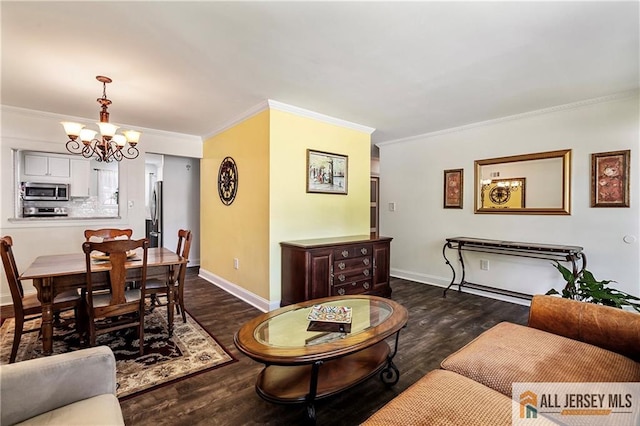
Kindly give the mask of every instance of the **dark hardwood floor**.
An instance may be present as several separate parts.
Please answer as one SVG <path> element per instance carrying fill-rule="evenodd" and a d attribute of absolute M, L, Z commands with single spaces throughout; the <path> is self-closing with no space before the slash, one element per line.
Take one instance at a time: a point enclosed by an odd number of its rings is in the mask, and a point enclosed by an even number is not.
<path fill-rule="evenodd" d="M 185 303 L 187 311 L 218 339 L 240 362 L 192 377 L 121 402 L 126 425 L 295 425 L 304 423 L 306 409 L 301 405 L 276 405 L 263 400 L 255 393 L 255 380 L 263 365 L 255 362 L 240 353 L 233 344 L 233 335 L 243 324 L 262 312 L 197 276 L 196 271 L 191 270 L 185 283 Z M 376 376 L 357 386 L 338 395 L 316 402 L 317 425 L 357 425 L 429 371 L 438 368 L 441 361 L 448 355 L 470 341 L 485 330 L 502 321 L 526 324 L 529 308 L 523 306 L 458 292 L 450 291 L 446 298 L 442 298 L 442 288 L 392 278 L 393 299 L 404 305 L 409 310 L 409 322 L 400 335 L 399 349 L 394 361 L 400 371 L 400 381 L 389 389 Z"/>

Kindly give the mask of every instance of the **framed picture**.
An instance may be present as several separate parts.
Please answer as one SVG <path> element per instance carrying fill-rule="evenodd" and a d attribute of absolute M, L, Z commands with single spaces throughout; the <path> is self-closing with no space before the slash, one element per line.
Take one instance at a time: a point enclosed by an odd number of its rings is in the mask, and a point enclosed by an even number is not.
<path fill-rule="evenodd" d="M 454 208 L 463 209 L 463 169 L 452 169 L 450 170 L 444 170 L 444 208 Z"/>
<path fill-rule="evenodd" d="M 312 150 L 307 150 L 307 192 L 312 193 L 347 194 L 348 174 L 348 156 Z"/>
<path fill-rule="evenodd" d="M 526 178 L 496 179 L 482 182 L 481 195 L 481 207 L 484 209 L 520 209 L 525 208 Z"/>
<path fill-rule="evenodd" d="M 624 150 L 622 151 L 616 151 L 591 154 L 591 207 L 629 207 L 630 165 L 630 150 Z"/>

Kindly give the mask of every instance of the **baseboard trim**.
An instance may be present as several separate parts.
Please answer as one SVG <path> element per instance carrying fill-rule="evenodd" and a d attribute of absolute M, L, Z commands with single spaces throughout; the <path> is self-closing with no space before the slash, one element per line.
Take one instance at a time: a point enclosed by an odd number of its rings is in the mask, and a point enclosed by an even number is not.
<path fill-rule="evenodd" d="M 429 285 L 445 288 L 449 286 L 451 280 L 410 271 L 395 269 L 390 269 L 390 275 L 393 277 Z M 480 290 L 467 288 L 463 286 L 461 292 L 512 303 L 526 306 L 530 306 L 530 301 L 524 299 L 516 298 L 489 292 L 484 292 Z M 450 291 L 458 291 L 458 285 L 453 285 Z"/>
<path fill-rule="evenodd" d="M 269 301 L 211 272 L 200 268 L 199 272 L 199 276 L 220 288 L 230 294 L 242 300 L 260 310 L 263 312 L 267 312 L 279 308 L 279 301 Z"/>
<path fill-rule="evenodd" d="M 434 276 L 411 271 L 403 270 L 395 268 L 390 268 L 390 276 L 416 282 L 432 285 L 440 287 L 447 287 L 450 282 L 450 278 L 449 280 L 439 277 Z"/>

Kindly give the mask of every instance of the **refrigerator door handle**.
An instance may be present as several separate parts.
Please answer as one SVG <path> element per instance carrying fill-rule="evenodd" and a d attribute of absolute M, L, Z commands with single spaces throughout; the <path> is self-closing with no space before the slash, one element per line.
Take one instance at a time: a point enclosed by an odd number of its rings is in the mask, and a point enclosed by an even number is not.
<path fill-rule="evenodd" d="M 153 225 L 155 226 L 157 222 L 158 218 L 158 210 L 159 206 L 158 203 L 158 199 L 156 191 L 154 190 L 152 194 L 152 196 L 150 208 L 151 220 Z"/>

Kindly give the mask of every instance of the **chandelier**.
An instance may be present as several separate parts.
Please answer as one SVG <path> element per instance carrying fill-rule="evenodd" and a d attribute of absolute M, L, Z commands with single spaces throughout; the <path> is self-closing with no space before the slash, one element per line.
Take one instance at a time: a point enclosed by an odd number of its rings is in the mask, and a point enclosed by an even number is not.
<path fill-rule="evenodd" d="M 98 124 L 101 138 L 96 137 L 97 131 L 86 129 L 83 124 L 72 122 L 61 122 L 69 139 L 66 144 L 66 149 L 73 154 L 81 155 L 86 158 L 94 158 L 98 161 L 103 162 L 120 161 L 124 158 L 129 159 L 135 159 L 140 154 L 136 146 L 142 133 L 134 130 L 127 130 L 120 134 L 115 134 L 119 127 L 109 123 L 109 116 L 108 107 L 111 103 L 106 94 L 106 84 L 113 81 L 108 77 L 97 75 L 96 79 L 103 84 L 103 96 L 96 101 L 101 105 L 100 118 Z"/>

